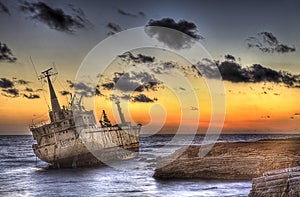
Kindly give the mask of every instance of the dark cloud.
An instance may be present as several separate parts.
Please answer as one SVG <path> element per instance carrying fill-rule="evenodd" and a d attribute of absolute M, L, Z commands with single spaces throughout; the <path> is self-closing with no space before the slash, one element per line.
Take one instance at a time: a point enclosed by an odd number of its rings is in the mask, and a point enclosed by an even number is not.
<path fill-rule="evenodd" d="M 290 46 L 282 44 L 278 44 L 275 48 L 275 51 L 279 53 L 285 53 L 292 52 L 296 51 L 296 50 L 295 46 Z"/>
<path fill-rule="evenodd" d="M 107 36 L 110 36 L 115 34 L 115 32 L 111 31 L 110 30 L 107 34 Z"/>
<path fill-rule="evenodd" d="M 6 5 L 4 5 L 1 1 L 0 3 L 0 12 L 6 13 L 6 14 L 10 15 L 9 9 L 8 9 Z"/>
<path fill-rule="evenodd" d="M 137 94 L 139 95 L 132 96 L 131 99 L 132 102 L 138 102 L 147 103 L 151 103 L 155 101 L 157 101 L 157 100 L 156 98 L 152 99 L 148 97 L 144 94 Z"/>
<path fill-rule="evenodd" d="M 26 87 L 25 91 L 28 92 L 34 92 L 32 88 Z"/>
<path fill-rule="evenodd" d="M 14 87 L 14 85 L 12 81 L 6 78 L 0 78 L 0 88 L 10 88 Z"/>
<path fill-rule="evenodd" d="M 59 91 L 59 92 L 62 96 L 71 95 L 72 95 L 69 91 L 63 90 L 64 91 Z"/>
<path fill-rule="evenodd" d="M 194 23 L 186 21 L 187 20 L 180 20 L 179 22 L 175 22 L 173 19 L 169 18 L 164 18 L 160 20 L 155 20 L 151 19 L 148 23 L 148 26 L 159 26 L 168 28 L 176 30 L 186 34 L 195 39 L 203 39 L 203 37 L 198 34 L 197 31 L 197 27 Z"/>
<path fill-rule="evenodd" d="M 155 57 L 145 55 L 141 54 L 137 54 L 135 57 L 131 52 L 125 52 L 124 54 L 117 56 L 119 57 L 124 61 L 132 61 L 136 63 L 153 63 L 155 59 Z"/>
<path fill-rule="evenodd" d="M 146 16 L 144 12 L 140 11 L 138 14 L 143 17 L 145 17 Z"/>
<path fill-rule="evenodd" d="M 24 97 L 28 99 L 38 99 L 41 97 L 39 95 L 30 93 L 29 95 L 25 94 L 23 94 Z"/>
<path fill-rule="evenodd" d="M 247 45 L 250 48 L 257 48 L 263 52 L 268 53 L 285 53 L 292 52 L 296 51 L 296 50 L 295 46 L 291 46 L 284 44 L 280 43 L 280 41 L 276 38 L 275 34 L 274 36 L 271 32 L 259 32 L 256 37 L 253 37 L 253 36 L 246 39 Z"/>
<path fill-rule="evenodd" d="M 1 90 L 7 94 L 1 94 L 7 97 L 18 97 L 19 95 L 19 90 L 15 88 L 10 88 L 6 89 L 3 89 Z"/>
<path fill-rule="evenodd" d="M 100 92 L 98 84 L 95 88 L 94 86 L 94 88 L 85 83 L 81 82 L 75 83 L 70 80 L 65 81 L 68 83 L 70 88 L 73 88 L 77 91 L 74 93 L 81 95 L 85 97 L 102 96 L 101 92 Z M 61 92 L 60 92 L 61 94 L 63 93 Z M 67 92 L 62 92 L 65 93 Z"/>
<path fill-rule="evenodd" d="M 186 89 L 182 87 L 179 87 L 180 90 L 185 91 L 186 91 Z"/>
<path fill-rule="evenodd" d="M 30 83 L 30 81 L 22 80 L 24 79 L 20 79 L 14 82 L 21 85 L 26 85 Z"/>
<path fill-rule="evenodd" d="M 279 44 L 279 43 L 278 39 L 270 32 L 260 32 L 259 35 L 261 35 L 263 38 L 264 42 L 270 44 L 268 45 L 275 46 Z"/>
<path fill-rule="evenodd" d="M 12 80 L 5 78 L 0 78 L 0 87 L 3 93 L 2 94 L 2 95 L 7 97 L 14 98 L 18 97 L 22 94 L 24 98 L 31 99 L 36 99 L 40 98 L 39 95 L 32 93 L 35 92 L 42 91 L 42 89 L 38 89 L 34 91 L 31 87 L 22 88 L 22 90 L 20 93 L 19 87 L 25 85 L 29 84 L 31 82 L 21 79 L 17 80 L 17 78 L 13 78 L 13 80 Z M 26 94 L 26 92 L 29 93 L 31 94 Z"/>
<path fill-rule="evenodd" d="M 0 41 L 0 63 L 1 61 L 5 61 L 11 63 L 17 62 L 16 61 L 17 59 L 13 54 L 11 49 L 7 47 L 8 46 L 4 43 L 1 43 Z"/>
<path fill-rule="evenodd" d="M 154 72 L 156 74 L 166 74 L 170 73 L 170 70 L 174 68 L 176 68 L 180 69 L 176 62 L 167 61 L 169 62 L 164 62 L 160 65 L 156 65 L 155 67 L 151 68 L 152 72 Z"/>
<path fill-rule="evenodd" d="M 121 99 L 126 100 L 130 100 L 131 96 L 128 94 L 124 94 L 120 96 Z"/>
<path fill-rule="evenodd" d="M 197 72 L 195 73 L 199 76 L 202 76 L 208 78 L 218 78 L 219 80 L 219 75 L 218 64 L 217 64 L 213 61 L 209 59 L 205 58 L 201 60 L 203 61 L 199 61 L 196 65 L 192 65 L 193 72 Z M 233 62 L 228 62 L 231 63 Z M 237 63 L 232 63 L 235 64 Z"/>
<path fill-rule="evenodd" d="M 118 9 L 118 13 L 124 16 L 137 17 L 137 15 L 135 14 L 130 13 L 120 9 Z"/>
<path fill-rule="evenodd" d="M 261 116 L 262 119 L 268 119 L 272 118 L 268 115 L 264 116 Z"/>
<path fill-rule="evenodd" d="M 140 11 L 140 12 L 137 13 L 139 14 L 135 14 L 122 10 L 123 9 L 119 9 L 117 10 L 118 14 L 119 14 L 123 16 L 127 16 L 137 18 L 135 17 L 142 16 L 140 17 L 145 17 L 145 16 L 144 12 Z"/>
<path fill-rule="evenodd" d="M 178 63 L 176 62 L 170 61 L 164 62 L 166 61 L 156 61 L 156 59 L 154 56 L 150 56 L 139 53 L 140 54 L 133 54 L 129 51 L 124 53 L 123 54 L 118 56 L 119 58 L 127 63 L 133 63 L 133 67 L 134 66 L 136 65 L 134 63 L 140 64 L 138 63 L 147 63 L 147 65 L 146 65 L 153 73 L 158 74 L 169 74 L 171 69 L 175 68 L 179 69 L 184 72 L 185 67 L 180 67 Z M 155 62 L 159 64 L 151 64 Z"/>
<path fill-rule="evenodd" d="M 235 57 L 229 54 L 227 54 L 226 56 L 225 54 L 225 59 L 228 61 L 236 61 Z"/>
<path fill-rule="evenodd" d="M 122 31 L 122 27 L 121 29 L 120 25 L 117 24 L 112 22 L 110 22 L 105 26 L 108 27 L 110 29 L 112 34 Z"/>
<path fill-rule="evenodd" d="M 247 76 L 247 72 L 238 64 L 234 62 L 230 62 L 227 61 L 223 62 L 218 66 L 218 68 L 219 70 L 224 81 L 225 80 L 233 82 L 247 82 L 250 80 L 248 74 Z"/>
<path fill-rule="evenodd" d="M 70 88 L 74 88 L 74 82 L 73 82 L 70 80 L 66 80 L 66 81 L 69 85 Z"/>
<path fill-rule="evenodd" d="M 84 13 L 81 9 L 77 9 L 73 7 L 72 6 L 73 15 L 69 15 L 65 13 L 62 9 L 58 8 L 53 8 L 43 2 L 32 3 L 30 2 L 24 1 L 20 7 L 22 11 L 31 14 L 31 19 L 40 21 L 41 22 L 47 25 L 50 29 L 54 29 L 58 31 L 70 33 L 74 33 L 76 29 L 84 28 L 90 23 L 85 17 Z"/>
<path fill-rule="evenodd" d="M 295 116 L 300 116 L 300 113 L 294 113 Z"/>
<path fill-rule="evenodd" d="M 219 78 L 218 71 L 219 70 L 223 80 L 234 82 L 245 82 L 245 83 L 249 82 L 254 83 L 263 82 L 267 82 L 282 83 L 289 87 L 300 87 L 300 75 L 294 75 L 288 72 L 284 71 L 277 71 L 263 66 L 259 64 L 254 64 L 251 66 L 244 68 L 239 64 L 235 62 L 231 61 L 225 61 L 217 64 L 211 60 L 205 59 L 200 62 L 199 61 L 197 65 L 193 65 L 194 70 L 198 75 L 207 77 L 208 78 Z"/>
<path fill-rule="evenodd" d="M 128 73 L 115 73 L 115 75 L 113 79 L 114 83 L 114 88 L 122 91 L 127 92 L 135 91 L 140 92 L 144 91 L 144 87 L 143 84 L 136 80 Z"/>
<path fill-rule="evenodd" d="M 36 89 L 36 92 L 45 91 L 44 89 L 38 88 L 40 89 Z"/>
<path fill-rule="evenodd" d="M 101 85 L 104 89 L 111 90 L 113 89 L 115 85 L 114 82 L 106 82 L 108 83 L 104 83 Z"/>
<path fill-rule="evenodd" d="M 123 73 L 115 72 L 112 80 L 101 84 L 101 88 L 102 87 L 107 90 L 111 90 L 116 89 L 125 92 L 131 92 L 133 91 L 140 92 L 153 90 L 151 91 L 157 91 L 157 90 L 161 84 L 161 82 L 155 78 L 155 76 L 150 74 L 146 72 L 137 72 L 133 71 L 129 73 Z"/>
<path fill-rule="evenodd" d="M 155 20 L 151 19 L 148 23 L 146 29 L 145 27 L 145 31 L 150 37 L 154 37 L 159 41 L 165 44 L 171 48 L 175 49 L 190 48 L 191 46 L 195 41 L 195 40 L 204 39 L 201 35 L 198 34 L 197 26 L 193 23 L 185 20 L 180 20 L 179 22 L 175 22 L 173 19 L 169 18 L 164 18 L 160 20 Z M 176 30 L 178 31 L 170 31 L 165 29 L 157 28 L 158 27 L 164 27 Z"/>

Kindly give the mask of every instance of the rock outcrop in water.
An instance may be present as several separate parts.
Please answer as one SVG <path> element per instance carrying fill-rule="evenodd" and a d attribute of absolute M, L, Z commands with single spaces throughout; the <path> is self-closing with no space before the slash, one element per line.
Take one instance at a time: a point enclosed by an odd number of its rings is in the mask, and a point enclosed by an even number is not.
<path fill-rule="evenodd" d="M 263 140 L 252 142 L 228 142 L 216 143 L 209 153 L 204 157 L 199 157 L 200 146 L 189 146 L 186 150 L 180 149 L 176 151 L 171 155 L 157 160 L 157 167 L 154 174 L 154 177 L 159 179 L 182 178 L 199 178 L 222 179 L 250 179 L 262 176 L 264 172 L 280 169 L 292 167 L 300 165 L 300 138 L 293 138 L 291 139 Z"/>
<path fill-rule="evenodd" d="M 262 197 L 260 196 L 269 197 L 299 197 L 300 195 L 300 166 L 297 167 L 284 169 L 280 170 L 272 171 L 264 173 L 262 177 L 252 179 L 252 188 L 250 192 L 249 197 Z"/>

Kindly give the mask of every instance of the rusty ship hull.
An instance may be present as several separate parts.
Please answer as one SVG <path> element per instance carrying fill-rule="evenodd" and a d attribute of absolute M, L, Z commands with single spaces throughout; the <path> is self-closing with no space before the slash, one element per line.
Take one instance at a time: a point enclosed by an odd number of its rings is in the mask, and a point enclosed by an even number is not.
<path fill-rule="evenodd" d="M 104 110 L 98 125 L 93 110 L 88 111 L 81 105 L 82 95 L 77 103 L 74 95 L 69 106 L 65 106 L 61 107 L 58 100 L 51 81 L 49 77 L 58 73 L 52 73 L 51 68 L 42 73 L 41 79 L 47 78 L 49 87 L 51 103 L 51 109 L 49 113 L 50 122 L 37 125 L 34 122 L 30 127 L 33 137 L 36 142 L 32 147 L 35 154 L 38 158 L 56 167 L 75 167 L 88 166 L 100 164 L 105 164 L 110 161 L 119 160 L 127 160 L 137 157 L 139 153 L 139 137 L 141 126 L 140 124 L 132 126 L 130 122 L 126 122 L 120 106 L 120 101 L 116 101 L 121 122 L 118 124 L 112 125 Z"/>
<path fill-rule="evenodd" d="M 84 129 L 82 134 L 78 136 L 76 129 L 70 129 L 63 130 L 53 133 L 49 132 L 49 134 L 40 136 L 35 134 L 41 132 L 33 130 L 34 138 L 41 143 L 33 145 L 33 149 L 36 156 L 43 161 L 53 165 L 55 167 L 79 167 L 104 164 L 109 161 L 116 160 L 125 160 L 137 157 L 139 153 L 139 138 L 140 126 L 126 126 L 125 128 L 119 127 L 97 128 Z M 44 129 L 42 126 L 40 129 Z"/>

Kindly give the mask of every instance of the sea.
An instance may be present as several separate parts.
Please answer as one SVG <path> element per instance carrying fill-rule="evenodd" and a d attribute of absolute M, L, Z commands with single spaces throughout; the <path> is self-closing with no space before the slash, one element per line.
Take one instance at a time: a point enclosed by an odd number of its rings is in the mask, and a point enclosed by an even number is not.
<path fill-rule="evenodd" d="M 181 140 L 176 139 L 176 143 L 170 143 L 174 140 L 174 135 L 144 135 L 140 137 L 140 154 L 138 158 L 129 161 L 125 164 L 110 166 L 102 166 L 85 168 L 65 169 L 55 169 L 49 168 L 48 164 L 36 158 L 31 147 L 34 141 L 32 136 L 29 135 L 25 136 L 0 136 L 0 196 L 101 196 L 106 197 L 113 196 L 117 197 L 128 196 L 161 196 L 165 197 L 170 196 L 215 196 L 219 197 L 226 196 L 238 196 L 236 197 L 248 196 L 251 186 L 251 180 L 222 181 L 218 180 L 191 179 L 173 180 L 157 180 L 152 177 L 155 169 L 155 158 L 165 156 L 184 146 L 191 144 L 200 145 L 203 143 L 204 135 L 189 136 L 182 135 Z M 224 142 L 253 141 L 263 139 L 273 139 L 295 137 L 300 137 L 300 135 L 220 135 L 217 141 Z"/>

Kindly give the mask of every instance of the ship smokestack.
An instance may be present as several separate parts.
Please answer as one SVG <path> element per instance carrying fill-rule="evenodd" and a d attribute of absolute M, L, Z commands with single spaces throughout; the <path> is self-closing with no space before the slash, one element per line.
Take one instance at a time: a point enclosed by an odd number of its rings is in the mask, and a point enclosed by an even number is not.
<path fill-rule="evenodd" d="M 121 123 L 124 124 L 126 123 L 124 116 L 124 113 L 123 115 L 122 110 L 120 106 L 120 101 L 119 100 L 115 100 L 117 101 L 115 102 L 117 106 L 119 115 L 120 117 Z"/>

